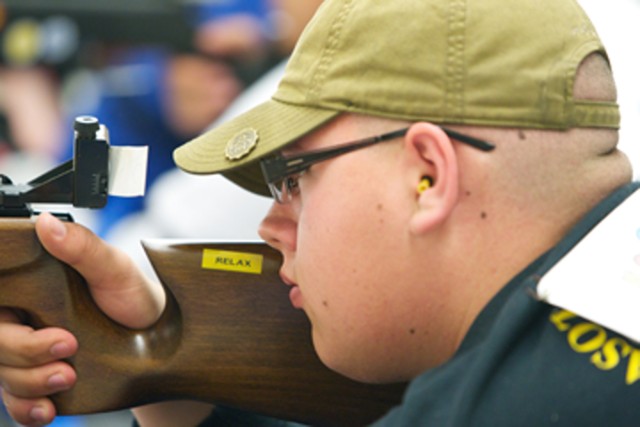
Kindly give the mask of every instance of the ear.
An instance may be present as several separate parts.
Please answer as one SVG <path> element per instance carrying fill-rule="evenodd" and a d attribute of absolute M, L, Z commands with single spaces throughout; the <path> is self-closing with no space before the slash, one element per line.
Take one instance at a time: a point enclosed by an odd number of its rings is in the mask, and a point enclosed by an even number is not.
<path fill-rule="evenodd" d="M 405 138 L 405 151 L 409 165 L 407 179 L 415 198 L 416 210 L 411 216 L 410 225 L 411 232 L 415 234 L 422 234 L 443 223 L 450 215 L 459 200 L 459 178 L 458 159 L 451 140 L 439 126 L 423 122 L 412 125 Z M 420 182 L 425 177 L 430 177 L 431 185 L 425 190 L 420 192 L 417 188 Z"/>

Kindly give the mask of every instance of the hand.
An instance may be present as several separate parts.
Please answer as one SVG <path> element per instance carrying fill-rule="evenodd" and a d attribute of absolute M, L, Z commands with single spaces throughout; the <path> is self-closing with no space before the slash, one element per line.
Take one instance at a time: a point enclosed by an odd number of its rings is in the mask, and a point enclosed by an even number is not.
<path fill-rule="evenodd" d="M 36 232 L 46 250 L 75 269 L 86 279 L 91 294 L 102 311 L 115 321 L 131 328 L 145 328 L 153 324 L 161 316 L 165 303 L 165 295 L 161 286 L 150 281 L 142 275 L 133 262 L 122 252 L 108 245 L 88 230 L 77 224 L 63 223 L 48 214 L 41 214 L 36 223 Z M 77 379 L 73 368 L 62 360 L 71 356 L 77 351 L 78 343 L 71 333 L 59 328 L 45 328 L 37 331 L 21 322 L 20 313 L 4 307 L 0 312 L 0 384 L 3 388 L 2 396 L 9 413 L 19 423 L 27 425 L 43 425 L 51 422 L 57 413 L 48 395 L 71 388 Z"/>
<path fill-rule="evenodd" d="M 48 328 L 36 331 L 22 324 L 19 314 L 3 307 L 0 311 L 0 383 L 2 387 L 2 398 L 9 413 L 15 420 L 24 425 L 43 425 L 51 422 L 55 415 L 55 408 L 46 396 L 55 392 L 65 390 L 72 386 L 76 380 L 76 374 L 68 364 L 59 360 L 71 356 L 76 352 L 78 344 L 74 336 L 67 331 L 57 328 Z"/>

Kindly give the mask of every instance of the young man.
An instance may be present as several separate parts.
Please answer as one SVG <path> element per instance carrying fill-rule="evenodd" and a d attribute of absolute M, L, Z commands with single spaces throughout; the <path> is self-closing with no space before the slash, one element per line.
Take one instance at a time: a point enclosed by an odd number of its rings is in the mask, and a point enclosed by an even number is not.
<path fill-rule="evenodd" d="M 284 255 L 281 276 L 291 287 L 291 302 L 309 315 L 315 349 L 326 366 L 362 382 L 412 381 L 402 405 L 379 421 L 380 425 L 495 426 L 528 425 L 635 425 L 640 421 L 637 347 L 616 323 L 610 329 L 541 301 L 547 296 L 536 289 L 541 278 L 611 210 L 638 195 L 628 159 L 616 149 L 619 118 L 614 85 L 605 51 L 588 19 L 573 0 L 516 1 L 480 0 L 401 0 L 390 2 L 359 0 L 327 0 L 301 38 L 278 91 L 270 101 L 176 150 L 176 164 L 193 174 L 221 173 L 249 190 L 276 198 L 260 229 L 261 237 Z M 82 228 L 42 216 L 36 227 L 44 247 L 87 277 L 94 298 L 107 315 L 129 327 L 145 327 L 156 321 L 164 305 L 164 293 L 140 276 L 130 262 Z M 74 386 L 75 372 L 60 360 L 73 354 L 78 344 L 68 332 L 53 328 L 33 332 L 6 310 L 0 328 L 0 375 L 9 412 L 22 423 L 48 422 L 56 412 L 46 395 Z M 159 404 L 135 410 L 141 425 L 195 425 L 211 412 L 206 404 Z"/>

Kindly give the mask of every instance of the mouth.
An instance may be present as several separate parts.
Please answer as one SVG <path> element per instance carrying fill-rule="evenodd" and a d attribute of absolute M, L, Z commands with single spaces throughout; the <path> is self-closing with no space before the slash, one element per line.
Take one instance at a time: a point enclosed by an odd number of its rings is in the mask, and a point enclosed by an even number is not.
<path fill-rule="evenodd" d="M 284 283 L 291 288 L 289 294 L 290 301 L 293 307 L 298 309 L 302 309 L 303 305 L 302 294 L 300 289 L 298 285 L 290 279 L 282 272 L 280 272 L 280 277 L 283 283 Z"/>

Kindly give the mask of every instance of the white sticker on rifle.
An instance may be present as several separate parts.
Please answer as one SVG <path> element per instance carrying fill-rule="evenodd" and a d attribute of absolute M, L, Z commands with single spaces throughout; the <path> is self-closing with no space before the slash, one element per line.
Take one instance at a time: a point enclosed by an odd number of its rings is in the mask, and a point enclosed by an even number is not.
<path fill-rule="evenodd" d="M 145 192 L 146 179 L 147 171 L 148 147 L 144 146 L 111 146 L 109 152 L 109 183 L 108 194 L 123 197 L 132 197 L 143 196 Z"/>

